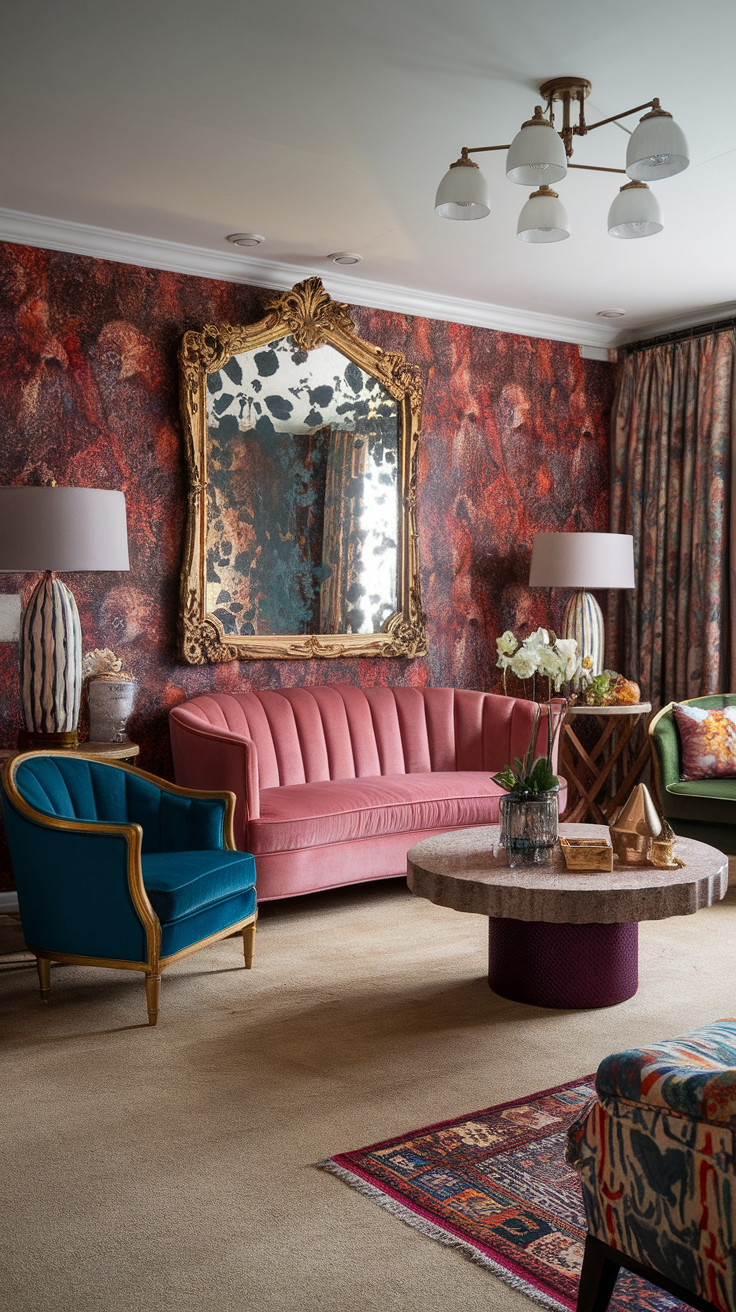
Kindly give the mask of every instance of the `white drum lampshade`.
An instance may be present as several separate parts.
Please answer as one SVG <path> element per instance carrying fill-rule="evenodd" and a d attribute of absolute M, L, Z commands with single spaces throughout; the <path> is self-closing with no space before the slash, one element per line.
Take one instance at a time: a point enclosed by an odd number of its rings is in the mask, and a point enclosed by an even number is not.
<path fill-rule="evenodd" d="M 41 572 L 43 576 L 32 593 L 23 615 L 19 651 L 20 680 L 25 724 L 24 746 L 70 746 L 76 743 L 82 684 L 82 645 L 78 612 L 71 589 L 53 576 L 54 572 L 129 570 L 125 498 L 123 492 L 98 489 L 54 487 L 0 487 L 0 572 Z"/>
<path fill-rule="evenodd" d="M 604 628 L 603 615 L 597 602 L 587 589 L 625 589 L 635 587 L 633 547 L 633 537 L 627 534 L 575 532 L 569 533 L 539 533 L 534 537 L 529 587 L 551 587 L 572 588 L 576 590 L 567 605 L 563 622 L 563 636 L 576 638 L 581 656 L 591 658 L 594 675 L 602 672 L 604 655 Z"/>
<path fill-rule="evenodd" d="M 624 239 L 634 239 L 658 233 L 663 229 L 661 210 L 656 198 L 645 183 L 634 181 L 623 186 L 610 207 L 608 218 L 608 231 L 611 236 Z"/>
<path fill-rule="evenodd" d="M 543 116 L 541 107 L 536 107 L 534 118 L 525 123 L 512 141 L 506 160 L 506 175 L 509 180 L 520 185 L 533 186 L 554 184 L 566 176 L 567 160 L 564 143 L 558 133 Z"/>
<path fill-rule="evenodd" d="M 520 214 L 517 227 L 517 236 L 522 240 L 532 243 L 546 243 L 560 241 L 570 237 L 570 226 L 566 211 L 555 192 L 545 186 L 541 187 L 529 197 Z"/>
<path fill-rule="evenodd" d="M 487 216 L 490 211 L 490 201 L 487 181 L 476 164 L 468 159 L 462 158 L 452 165 L 439 184 L 435 200 L 435 211 L 440 217 L 462 221 L 479 219 Z"/>
<path fill-rule="evenodd" d="M 689 150 L 684 134 L 669 114 L 658 107 L 642 118 L 629 139 L 626 161 L 626 174 L 632 179 L 647 182 L 673 176 L 687 168 L 689 164 Z"/>

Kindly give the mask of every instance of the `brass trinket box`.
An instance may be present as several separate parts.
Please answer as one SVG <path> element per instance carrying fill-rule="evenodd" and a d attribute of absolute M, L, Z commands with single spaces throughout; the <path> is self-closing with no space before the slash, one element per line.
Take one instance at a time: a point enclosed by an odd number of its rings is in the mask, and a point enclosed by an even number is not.
<path fill-rule="evenodd" d="M 604 839 L 570 838 L 561 837 L 559 841 L 568 870 L 592 872 L 611 872 L 613 868 L 613 849 Z"/>

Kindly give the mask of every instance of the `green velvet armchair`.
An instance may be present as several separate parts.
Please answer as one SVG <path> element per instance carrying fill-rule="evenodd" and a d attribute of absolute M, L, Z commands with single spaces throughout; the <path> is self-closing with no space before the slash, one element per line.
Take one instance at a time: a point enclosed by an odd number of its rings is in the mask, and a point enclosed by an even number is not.
<path fill-rule="evenodd" d="M 727 854 L 736 854 L 736 777 L 682 781 L 680 740 L 670 702 L 653 718 L 649 725 L 658 791 L 663 814 L 677 834 L 706 842 Z M 736 704 L 736 694 L 715 694 L 679 703 L 709 709 L 719 709 Z"/>
<path fill-rule="evenodd" d="M 145 976 L 149 1025 L 157 1024 L 161 971 L 175 961 L 223 937 L 242 929 L 246 969 L 251 967 L 257 914 L 254 857 L 235 850 L 232 827 L 235 802 L 234 794 L 193 791 L 170 784 L 131 766 L 66 753 L 36 752 L 16 756 L 7 763 L 2 778 L 3 808 L 25 940 L 37 959 L 42 998 L 49 1000 L 51 960 L 139 971 Z"/>

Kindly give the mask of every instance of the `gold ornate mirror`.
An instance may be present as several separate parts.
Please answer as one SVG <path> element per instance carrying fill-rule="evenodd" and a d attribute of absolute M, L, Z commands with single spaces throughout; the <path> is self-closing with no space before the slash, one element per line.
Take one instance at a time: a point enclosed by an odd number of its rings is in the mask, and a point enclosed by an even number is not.
<path fill-rule="evenodd" d="M 317 277 L 265 302 L 267 315 L 252 327 L 212 326 L 185 333 L 180 352 L 181 399 L 189 478 L 187 529 L 181 593 L 181 632 L 184 658 L 191 664 L 249 659 L 367 656 L 418 656 L 427 651 L 419 589 L 415 504 L 417 447 L 422 398 L 418 369 L 398 354 L 388 353 L 356 336 L 347 307 L 331 300 Z"/>

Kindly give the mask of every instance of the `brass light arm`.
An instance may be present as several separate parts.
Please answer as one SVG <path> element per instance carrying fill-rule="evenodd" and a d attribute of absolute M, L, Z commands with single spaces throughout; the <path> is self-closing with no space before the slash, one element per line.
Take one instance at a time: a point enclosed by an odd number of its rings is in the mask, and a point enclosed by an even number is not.
<path fill-rule="evenodd" d="M 511 146 L 508 144 L 504 145 L 497 145 L 471 148 L 463 147 L 461 151 L 461 157 L 466 159 L 469 154 L 476 153 L 499 150 L 508 150 Z"/>
<path fill-rule="evenodd" d="M 582 135 L 586 132 L 593 130 L 599 127 L 626 117 L 645 109 L 659 109 L 660 103 L 658 98 L 654 98 L 653 100 L 624 112 L 609 117 L 590 125 L 586 125 L 582 127 L 574 127 L 573 131 Z"/>
<path fill-rule="evenodd" d="M 495 146 L 477 147 L 469 148 L 464 146 L 461 150 L 461 158 L 466 159 L 471 154 L 499 150 L 507 150 L 511 147 L 507 145 L 493 145 Z M 625 174 L 625 170 L 621 169 L 609 168 L 602 166 L 594 166 L 568 163 L 568 167 L 573 168 L 585 169 L 595 171 L 601 171 Z"/>
<path fill-rule="evenodd" d="M 622 174 L 625 175 L 626 171 L 623 169 L 619 169 L 602 166 L 594 166 L 575 164 L 568 162 L 568 167 L 573 168 Z"/>

